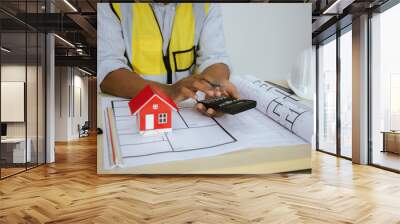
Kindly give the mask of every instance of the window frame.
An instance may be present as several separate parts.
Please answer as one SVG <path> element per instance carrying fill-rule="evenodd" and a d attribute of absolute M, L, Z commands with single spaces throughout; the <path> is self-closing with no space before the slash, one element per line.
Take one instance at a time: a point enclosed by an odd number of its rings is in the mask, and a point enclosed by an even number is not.
<path fill-rule="evenodd" d="M 340 115 L 341 111 L 340 104 L 341 106 L 341 88 L 341 66 L 340 62 L 341 56 L 340 49 L 341 36 L 348 32 L 352 32 L 352 23 L 349 23 L 331 35 L 320 41 L 316 44 L 316 97 L 316 140 L 315 138 L 316 151 L 322 152 L 331 155 L 348 160 L 352 160 L 352 158 L 342 155 L 341 150 L 341 119 Z M 320 76 L 319 67 L 320 69 L 319 60 L 320 56 L 319 51 L 320 46 L 328 43 L 332 41 L 336 41 L 336 103 L 336 152 L 334 153 L 325 150 L 320 148 L 320 138 L 319 134 L 320 128 L 319 117 L 320 107 L 319 92 Z"/>
<path fill-rule="evenodd" d="M 159 113 L 158 116 L 158 124 L 167 124 L 168 122 L 168 113 Z"/>
<path fill-rule="evenodd" d="M 23 28 L 20 30 L 13 31 L 0 29 L 0 45 L 2 45 L 2 35 L 9 33 L 18 33 L 24 36 L 24 54 L 23 59 L 25 62 L 24 67 L 25 79 L 24 121 L 24 127 L 25 133 L 22 137 L 25 141 L 24 149 L 25 151 L 25 162 L 24 167 L 22 170 L 9 174 L 5 175 L 2 172 L 2 168 L 0 165 L 0 180 L 6 179 L 8 178 L 38 167 L 47 163 L 47 107 L 47 51 L 47 46 L 48 42 L 47 35 L 48 33 L 31 26 L 28 24 L 21 21 L 13 15 L 9 14 L 10 19 L 20 22 Z M 29 74 L 36 76 L 35 92 L 36 102 L 36 121 L 28 121 L 27 93 L 28 75 L 28 65 L 32 65 L 36 67 L 35 71 Z M 39 52 L 42 53 L 41 58 L 43 60 L 42 65 L 41 75 L 43 87 L 42 100 L 43 105 L 41 105 L 44 115 L 40 119 L 43 126 L 43 130 L 42 153 L 43 161 L 39 162 L 39 83 L 38 79 L 39 75 Z M 36 131 L 36 136 L 29 137 L 33 140 L 35 138 L 37 142 L 36 145 L 36 159 L 35 163 L 27 162 L 28 132 L 28 122 L 33 122 L 29 125 L 36 125 L 36 130 L 32 129 L 32 130 Z M 33 49 L 36 55 L 36 59 L 28 62 L 28 48 Z M 33 42 L 34 48 L 30 48 L 28 45 L 29 34 L 36 38 Z M 2 71 L 3 62 L 2 53 L 0 53 L 0 83 L 2 80 Z M 29 2 L 37 5 L 34 13 L 39 13 L 39 3 L 47 3 L 42 0 L 40 1 Z M 26 1 L 22 1 L 24 9 L 23 14 L 31 13 L 33 12 L 28 12 L 27 3 Z M 46 5 L 45 12 L 46 14 L 48 12 L 48 8 Z M 1 156 L 2 147 L 0 144 L 0 158 Z M 29 167 L 27 163 L 31 163 Z M 0 110 L 2 109 L 0 104 Z"/>

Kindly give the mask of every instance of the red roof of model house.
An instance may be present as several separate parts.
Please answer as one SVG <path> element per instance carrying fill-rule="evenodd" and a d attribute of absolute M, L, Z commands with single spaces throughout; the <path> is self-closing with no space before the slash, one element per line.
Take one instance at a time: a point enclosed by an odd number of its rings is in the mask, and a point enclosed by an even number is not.
<path fill-rule="evenodd" d="M 158 97 L 165 103 L 175 110 L 178 110 L 178 108 L 174 101 L 158 89 L 150 87 L 148 84 L 147 86 L 140 91 L 129 103 L 129 107 L 132 114 L 136 114 L 144 105 L 154 97 Z"/>

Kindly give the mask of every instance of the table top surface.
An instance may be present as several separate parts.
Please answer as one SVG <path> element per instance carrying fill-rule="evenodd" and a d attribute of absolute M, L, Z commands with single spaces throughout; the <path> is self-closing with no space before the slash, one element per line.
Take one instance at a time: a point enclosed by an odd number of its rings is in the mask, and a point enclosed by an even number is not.
<path fill-rule="evenodd" d="M 398 130 L 394 131 L 396 130 L 392 130 L 388 131 L 381 131 L 381 133 L 387 134 L 385 133 L 392 134 L 400 134 L 400 131 Z"/>
<path fill-rule="evenodd" d="M 16 143 L 25 142 L 25 140 L 30 141 L 30 139 L 29 138 L 25 139 L 26 138 L 10 138 L 12 137 L 8 138 L 9 137 L 2 139 L 1 138 L 1 143 Z"/>

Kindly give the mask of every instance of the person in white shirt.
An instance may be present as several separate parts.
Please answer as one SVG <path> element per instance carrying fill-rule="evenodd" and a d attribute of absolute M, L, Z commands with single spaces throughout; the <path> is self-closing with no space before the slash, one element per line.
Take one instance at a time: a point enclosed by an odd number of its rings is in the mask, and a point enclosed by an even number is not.
<path fill-rule="evenodd" d="M 206 97 L 225 95 L 239 99 L 239 95 L 234 85 L 229 81 L 230 69 L 224 38 L 222 17 L 219 5 L 210 3 L 104 3 L 98 5 L 98 80 L 101 91 L 118 97 L 132 98 L 147 85 L 159 89 L 177 102 L 190 98 L 196 98 L 196 91 L 205 92 Z M 207 109 L 199 102 L 196 106 L 198 110 L 209 116 L 219 115 L 212 108 Z"/>

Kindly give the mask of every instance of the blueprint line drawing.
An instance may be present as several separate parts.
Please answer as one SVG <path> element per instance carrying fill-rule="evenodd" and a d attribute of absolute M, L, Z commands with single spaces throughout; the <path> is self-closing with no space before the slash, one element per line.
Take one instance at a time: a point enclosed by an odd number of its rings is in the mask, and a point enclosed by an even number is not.
<path fill-rule="evenodd" d="M 119 137 L 120 147 L 122 152 L 120 157 L 125 158 L 140 157 L 171 152 L 175 153 L 191 151 L 220 146 L 227 144 L 233 143 L 237 141 L 229 132 L 222 127 L 216 119 L 212 118 L 207 118 L 207 122 L 203 122 L 204 118 L 202 118 L 202 123 L 194 124 L 199 121 L 193 118 L 193 114 L 198 113 L 191 107 L 180 107 L 178 112 L 173 111 L 173 131 L 171 132 L 159 134 L 158 136 L 152 136 L 146 137 L 135 131 L 126 133 L 127 130 L 133 130 L 136 128 L 134 124 L 136 120 L 136 116 L 130 115 L 128 110 L 126 110 L 129 100 L 115 100 L 111 102 L 116 121 L 116 126 Z M 191 129 L 190 135 L 196 135 L 196 137 L 192 138 L 190 147 L 183 146 L 183 144 L 189 136 L 181 133 L 182 132 L 187 131 L 187 129 Z M 152 150 L 146 151 L 139 149 L 147 145 L 155 145 L 153 144 L 164 145 L 158 150 Z M 207 138 L 202 138 L 206 132 L 213 132 L 213 137 Z M 133 125 L 127 127 L 118 121 L 125 121 Z M 135 142 L 127 141 L 126 138 L 136 139 L 140 139 L 139 142 Z"/>
<path fill-rule="evenodd" d="M 301 104 L 299 99 L 296 95 L 285 92 L 252 76 L 247 75 L 245 76 L 235 76 L 231 78 L 231 80 L 241 92 L 244 97 L 250 99 L 257 101 L 257 108 L 271 118 L 295 134 L 301 137 L 308 142 L 311 142 L 313 131 L 313 109 L 305 105 Z"/>

